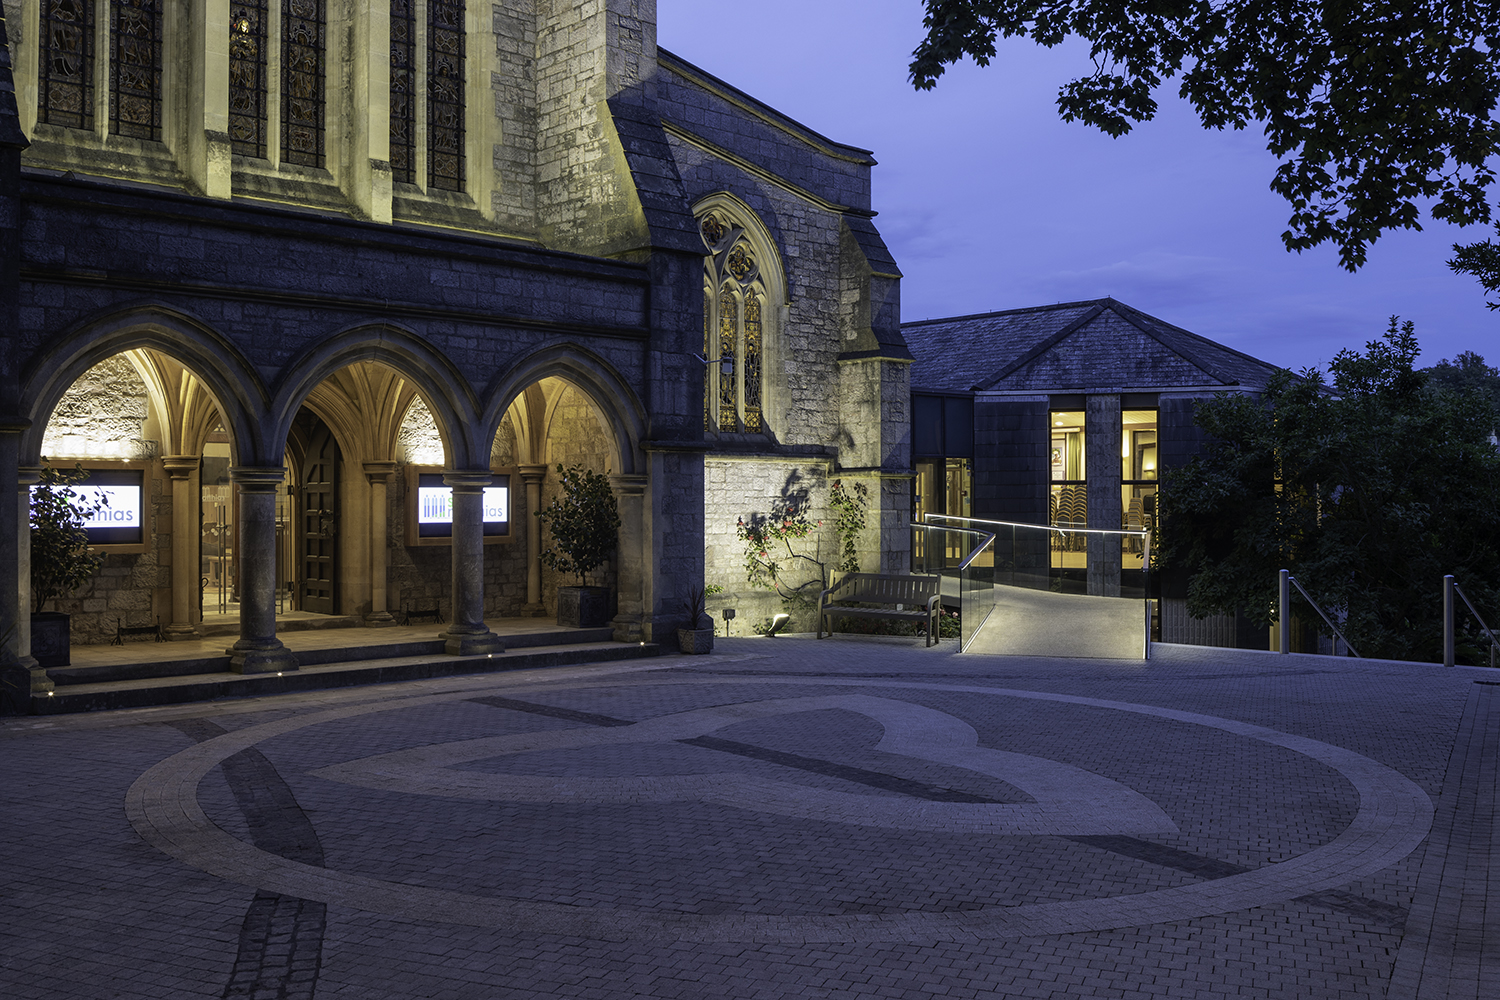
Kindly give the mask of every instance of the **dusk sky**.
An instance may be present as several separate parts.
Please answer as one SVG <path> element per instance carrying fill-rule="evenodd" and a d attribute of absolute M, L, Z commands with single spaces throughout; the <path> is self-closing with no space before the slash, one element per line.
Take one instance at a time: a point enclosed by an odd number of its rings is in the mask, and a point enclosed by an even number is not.
<path fill-rule="evenodd" d="M 1059 118 L 1055 102 L 1059 85 L 1089 69 L 1086 47 L 1041 48 L 1028 40 L 1009 40 L 986 70 L 967 62 L 948 71 L 933 92 L 916 93 L 906 80 L 910 53 L 922 36 L 920 0 L 764 0 L 750 8 L 685 0 L 658 0 L 658 44 L 832 139 L 874 151 L 874 220 L 902 269 L 902 316 L 909 321 L 1108 296 L 1279 366 L 1324 366 L 1338 350 L 1379 337 L 1393 313 L 1414 321 L 1426 365 L 1471 349 L 1500 364 L 1500 313 L 1488 311 L 1478 282 L 1447 269 L 1452 243 L 1482 240 L 1494 230 L 1460 229 L 1423 219 L 1424 231 L 1387 234 L 1370 249 L 1369 262 L 1354 276 L 1342 270 L 1331 246 L 1291 255 L 1280 242 L 1291 207 L 1268 189 L 1276 164 L 1258 131 L 1206 132 L 1169 82 L 1157 118 L 1119 139 Z"/>

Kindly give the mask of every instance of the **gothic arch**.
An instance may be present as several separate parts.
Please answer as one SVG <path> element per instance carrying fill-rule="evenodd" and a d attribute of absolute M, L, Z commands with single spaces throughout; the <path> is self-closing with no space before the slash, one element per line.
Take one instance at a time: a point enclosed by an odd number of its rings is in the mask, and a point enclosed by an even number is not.
<path fill-rule="evenodd" d="M 84 373 L 105 359 L 141 347 L 172 359 L 204 384 L 217 402 L 231 438 L 231 448 L 236 464 L 254 464 L 264 456 L 267 397 L 258 374 L 231 342 L 201 320 L 165 306 L 141 306 L 84 324 L 58 338 L 49 348 L 32 357 L 21 376 L 21 412 L 33 422 L 22 438 L 22 464 L 37 464 L 48 419 L 61 397 Z"/>
<path fill-rule="evenodd" d="M 734 359 L 733 370 L 726 372 L 712 364 L 705 370 L 705 432 L 712 435 L 741 433 L 773 437 L 785 428 L 786 393 L 781 373 L 785 370 L 786 350 L 784 334 L 789 320 L 789 290 L 783 258 L 765 223 L 743 200 L 725 191 L 702 197 L 693 207 L 705 249 L 703 281 L 705 357 Z"/>
<path fill-rule="evenodd" d="M 773 267 L 763 267 L 762 272 L 766 277 L 767 291 L 772 294 L 771 301 L 785 306 L 791 301 L 785 266 L 778 244 L 762 220 L 760 214 L 739 197 L 727 191 L 720 191 L 705 196 L 694 203 L 692 211 L 695 218 L 700 220 L 717 209 L 737 218 L 745 228 L 745 236 L 761 260 L 775 263 Z"/>
<path fill-rule="evenodd" d="M 377 362 L 393 369 L 419 389 L 437 422 L 451 469 L 488 468 L 488 439 L 474 435 L 478 424 L 476 399 L 467 381 L 445 355 L 411 331 L 389 324 L 374 324 L 347 329 L 315 344 L 287 366 L 277 384 L 272 410 L 275 433 L 273 440 L 284 441 L 299 407 L 305 403 L 315 388 L 339 370 L 357 361 Z"/>
<path fill-rule="evenodd" d="M 644 468 L 640 451 L 646 428 L 644 409 L 637 396 L 609 363 L 591 352 L 572 344 L 560 344 L 542 349 L 520 360 L 490 391 L 482 425 L 486 440 L 493 438 L 507 409 L 528 387 L 548 377 L 557 377 L 575 386 L 588 398 L 613 434 L 618 461 L 617 472 L 632 475 Z"/>

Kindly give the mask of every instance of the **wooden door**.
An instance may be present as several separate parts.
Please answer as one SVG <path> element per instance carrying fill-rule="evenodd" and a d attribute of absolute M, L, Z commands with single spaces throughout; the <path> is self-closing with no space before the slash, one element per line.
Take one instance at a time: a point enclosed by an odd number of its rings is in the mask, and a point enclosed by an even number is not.
<path fill-rule="evenodd" d="M 331 431 L 321 420 L 314 419 L 302 465 L 299 505 L 302 554 L 302 574 L 298 606 L 300 610 L 329 615 L 337 613 L 338 490 L 337 485 L 339 450 Z"/>

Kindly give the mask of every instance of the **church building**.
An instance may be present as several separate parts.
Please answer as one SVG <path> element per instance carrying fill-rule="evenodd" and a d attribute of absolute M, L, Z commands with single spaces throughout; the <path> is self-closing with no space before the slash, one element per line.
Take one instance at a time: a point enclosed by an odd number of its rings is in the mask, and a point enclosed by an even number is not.
<path fill-rule="evenodd" d="M 606 568 L 617 640 L 654 642 L 684 623 L 683 602 L 696 587 L 719 584 L 750 620 L 781 609 L 770 592 L 748 587 L 739 524 L 797 502 L 813 527 L 812 550 L 832 552 L 838 541 L 823 521 L 833 481 L 866 488 L 868 519 L 856 542 L 863 569 L 906 572 L 911 504 L 910 361 L 899 326 L 899 273 L 872 220 L 870 152 L 822 136 L 656 45 L 655 4 L 644 0 L 520 3 L 468 0 L 5 0 L 0 69 L 0 664 L 30 673 L 33 694 L 51 684 L 31 654 L 28 495 L 45 468 L 81 468 L 113 499 L 110 524 L 95 526 L 106 558 L 95 579 L 53 609 L 72 613 L 74 644 L 105 641 L 124 625 L 161 624 L 168 638 L 198 636 L 206 619 L 237 622 L 232 667 L 246 673 L 297 669 L 275 626 L 290 611 L 377 627 L 414 608 L 441 607 L 448 652 L 483 655 L 503 648 L 485 618 L 554 614 L 559 579 L 538 557 L 546 542 L 532 513 L 557 494 L 559 463 L 608 475 L 622 520 L 617 557 Z"/>

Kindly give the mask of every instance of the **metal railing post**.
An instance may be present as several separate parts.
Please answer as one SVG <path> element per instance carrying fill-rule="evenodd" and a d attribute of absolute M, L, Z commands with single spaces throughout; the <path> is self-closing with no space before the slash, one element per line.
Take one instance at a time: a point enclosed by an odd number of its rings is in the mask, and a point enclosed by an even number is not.
<path fill-rule="evenodd" d="M 1278 610 L 1278 628 L 1279 650 L 1280 654 L 1288 654 L 1290 650 L 1289 578 L 1289 570 L 1282 568 L 1279 572 Z"/>
<path fill-rule="evenodd" d="M 1444 576 L 1442 589 L 1443 603 L 1443 663 L 1445 667 L 1455 667 L 1455 651 L 1454 590 L 1455 578 L 1452 574 Z"/>

